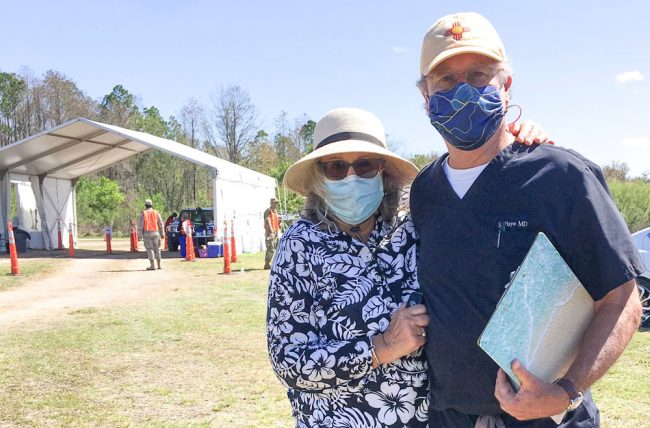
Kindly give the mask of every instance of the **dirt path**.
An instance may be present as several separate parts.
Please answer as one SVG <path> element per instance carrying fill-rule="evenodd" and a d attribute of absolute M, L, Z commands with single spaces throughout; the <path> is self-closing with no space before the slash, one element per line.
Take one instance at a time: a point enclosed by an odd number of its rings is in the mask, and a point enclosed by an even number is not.
<path fill-rule="evenodd" d="M 163 260 L 163 270 L 149 271 L 143 270 L 148 264 L 145 258 L 125 259 L 85 258 L 87 259 L 61 259 L 57 261 L 58 269 L 53 274 L 29 284 L 5 291 L 0 293 L 0 331 L 28 323 L 39 325 L 57 320 L 76 310 L 90 307 L 95 308 L 115 306 L 122 304 L 127 304 L 179 288 L 184 288 L 181 273 L 172 268 L 165 269 L 165 262 L 170 268 L 172 263 L 179 263 L 178 259 L 174 260 Z"/>

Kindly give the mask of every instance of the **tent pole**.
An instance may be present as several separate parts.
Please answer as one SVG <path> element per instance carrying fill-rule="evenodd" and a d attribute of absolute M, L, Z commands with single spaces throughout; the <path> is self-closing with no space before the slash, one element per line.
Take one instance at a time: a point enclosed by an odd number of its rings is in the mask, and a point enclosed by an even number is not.
<path fill-rule="evenodd" d="M 218 201 L 218 193 L 217 184 L 218 172 L 216 168 L 209 168 L 210 176 L 212 180 L 212 198 L 213 216 L 214 226 L 216 230 L 222 230 L 223 226 L 224 225 L 220 222 L 224 220 L 218 215 L 221 213 L 222 209 Z"/>
<path fill-rule="evenodd" d="M 72 211 L 73 223 L 73 235 L 76 243 L 78 240 L 77 210 L 76 203 L 76 185 L 78 181 L 78 177 L 71 180 L 71 184 L 72 202 L 72 207 L 73 213 Z"/>
<path fill-rule="evenodd" d="M 31 176 L 30 179 L 35 198 L 41 224 L 41 232 L 43 235 L 43 240 L 45 249 L 50 250 L 53 248 L 50 231 L 44 206 L 44 196 L 43 192 L 44 180 L 46 178 L 46 174 L 42 174 L 37 177 Z M 38 188 L 34 189 L 36 185 Z"/>
<path fill-rule="evenodd" d="M 8 239 L 8 227 L 7 222 L 9 221 L 10 201 L 10 179 L 8 170 L 0 171 L 0 215 L 2 218 L 2 236 L 4 240 Z M 0 249 L 1 251 L 5 249 Z"/>

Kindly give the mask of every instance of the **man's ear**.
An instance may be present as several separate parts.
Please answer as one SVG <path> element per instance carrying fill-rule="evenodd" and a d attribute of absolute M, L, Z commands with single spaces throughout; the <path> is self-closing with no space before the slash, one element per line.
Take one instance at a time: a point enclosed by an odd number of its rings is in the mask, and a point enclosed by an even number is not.
<path fill-rule="evenodd" d="M 512 76 L 508 76 L 503 86 L 506 94 L 506 105 L 509 105 L 510 101 L 510 90 L 512 83 Z"/>
<path fill-rule="evenodd" d="M 504 85 L 505 90 L 508 92 L 512 84 L 512 76 L 508 76 Z"/>
<path fill-rule="evenodd" d="M 429 110 L 429 99 L 430 99 L 429 95 L 424 92 L 425 91 L 420 90 L 420 92 L 424 100 L 424 107 L 428 114 Z"/>

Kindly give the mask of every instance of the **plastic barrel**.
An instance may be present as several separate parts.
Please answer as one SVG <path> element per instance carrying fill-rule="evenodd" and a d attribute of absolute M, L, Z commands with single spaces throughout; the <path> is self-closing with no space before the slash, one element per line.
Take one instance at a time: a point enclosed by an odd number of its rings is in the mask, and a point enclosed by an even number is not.
<path fill-rule="evenodd" d="M 186 254 L 186 236 L 184 235 L 179 235 L 179 254 L 181 258 L 185 258 Z"/>

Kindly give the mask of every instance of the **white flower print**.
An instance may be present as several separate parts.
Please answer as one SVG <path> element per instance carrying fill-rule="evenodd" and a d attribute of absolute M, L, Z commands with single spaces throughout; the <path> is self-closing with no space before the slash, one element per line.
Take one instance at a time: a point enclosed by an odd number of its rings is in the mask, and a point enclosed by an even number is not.
<path fill-rule="evenodd" d="M 290 338 L 291 343 L 299 346 L 317 342 L 317 337 L 315 333 L 310 331 L 306 334 L 301 332 L 292 334 Z"/>
<path fill-rule="evenodd" d="M 385 254 L 379 254 L 379 262 L 382 267 L 382 272 L 384 277 L 386 281 L 393 282 L 399 281 L 403 278 L 405 273 L 404 268 L 404 257 L 401 253 L 396 256 L 392 256 Z"/>
<path fill-rule="evenodd" d="M 413 262 L 417 252 L 415 236 L 409 221 L 400 225 L 407 232 L 396 230 L 379 218 L 366 244 L 336 230 L 324 230 L 301 218 L 283 234 L 271 270 L 268 299 L 267 334 L 270 359 L 274 372 L 286 388 L 298 427 L 359 428 L 423 428 L 427 426 L 426 411 L 428 407 L 426 369 L 426 362 L 421 353 L 414 353 L 373 370 L 369 338 L 388 329 L 392 312 L 411 292 L 419 290 Z"/>
<path fill-rule="evenodd" d="M 315 410 L 313 414 L 309 418 L 309 422 L 308 426 L 312 428 L 333 428 L 333 423 L 332 418 L 328 416 L 323 412 L 319 410 Z"/>
<path fill-rule="evenodd" d="M 390 322 L 389 321 L 386 317 L 384 317 L 375 322 L 368 324 L 368 327 L 370 335 L 371 336 L 382 333 L 388 328 Z"/>
<path fill-rule="evenodd" d="M 412 387 L 402 388 L 396 383 L 383 382 L 380 388 L 380 392 L 373 392 L 366 394 L 366 399 L 370 406 L 380 409 L 379 414 L 380 421 L 390 425 L 394 424 L 399 418 L 402 423 L 407 423 L 412 416 L 415 410 L 415 403 L 416 393 Z"/>
<path fill-rule="evenodd" d="M 293 329 L 292 325 L 287 322 L 292 314 L 289 311 L 284 309 L 279 311 L 275 308 L 271 308 L 270 315 L 270 319 L 268 323 L 273 333 L 277 335 L 281 333 L 290 333 Z"/>
<path fill-rule="evenodd" d="M 304 253 L 297 253 L 296 273 L 301 277 L 305 277 L 313 275 L 313 271 L 310 258 Z"/>
<path fill-rule="evenodd" d="M 317 381 L 323 379 L 332 379 L 335 375 L 333 368 L 335 363 L 335 358 L 322 349 L 319 349 L 311 354 L 309 359 L 303 368 L 303 373 L 307 375 L 310 381 Z"/>
<path fill-rule="evenodd" d="M 417 268 L 417 260 L 416 247 L 410 247 L 406 253 L 405 260 L 405 268 L 407 272 L 415 272 Z"/>

